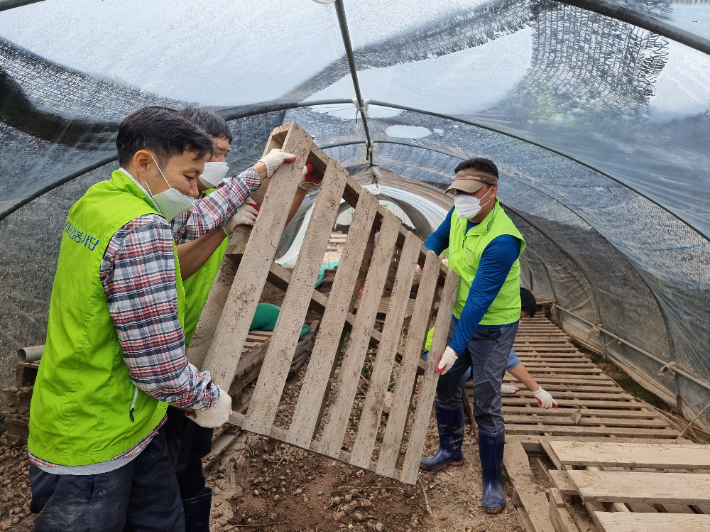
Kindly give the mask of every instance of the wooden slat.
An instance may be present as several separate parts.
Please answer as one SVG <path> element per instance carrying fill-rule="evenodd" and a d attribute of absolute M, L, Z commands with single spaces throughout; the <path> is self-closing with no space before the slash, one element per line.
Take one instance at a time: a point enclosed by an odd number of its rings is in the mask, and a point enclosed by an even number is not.
<path fill-rule="evenodd" d="M 578 532 L 578 527 L 574 522 L 567 509 L 561 494 L 558 489 L 552 488 L 549 491 L 549 516 L 556 532 Z"/>
<path fill-rule="evenodd" d="M 353 285 L 358 275 L 362 257 L 379 204 L 376 198 L 369 194 L 362 194 L 357 202 L 347 241 L 335 277 L 321 323 L 289 430 L 285 441 L 306 448 L 310 446 L 333 365 L 339 354 L 337 349 L 348 313 Z"/>
<path fill-rule="evenodd" d="M 626 437 L 649 437 L 673 439 L 677 437 L 677 432 L 669 428 L 663 429 L 626 428 L 622 427 L 606 427 L 549 425 L 547 424 L 535 426 L 535 425 L 510 424 L 506 423 L 506 432 L 513 434 L 543 433 L 562 436 L 601 435 L 610 435 Z"/>
<path fill-rule="evenodd" d="M 346 171 L 333 162 L 327 167 L 314 207 L 284 301 L 257 381 L 243 428 L 256 433 L 267 434 L 275 418 L 282 393 L 308 309 L 311 295 L 319 274 L 329 236 L 322 228 L 332 226 L 336 219 L 346 179 Z"/>
<path fill-rule="evenodd" d="M 623 513 L 595 512 L 595 516 L 603 528 L 603 532 L 710 532 L 710 515 L 659 513 Z"/>
<path fill-rule="evenodd" d="M 378 459 L 377 474 L 390 476 L 394 474 L 407 419 L 413 386 L 425 339 L 432 309 L 439 271 L 438 265 L 439 261 L 433 253 L 427 255 L 424 266 L 413 316 L 410 324 L 399 375 L 394 389 L 392 405 L 388 418 Z"/>
<path fill-rule="evenodd" d="M 438 358 L 445 348 L 448 329 L 460 279 L 453 271 L 449 270 L 442 292 L 440 308 L 437 314 L 433 339 L 430 352 L 434 356 L 429 356 L 423 382 L 419 391 L 419 396 L 400 479 L 404 482 L 412 484 L 416 482 L 419 465 L 431 416 L 432 406 L 439 374 L 435 369 L 439 362 Z"/>
<path fill-rule="evenodd" d="M 384 403 L 398 346 L 406 313 L 417 260 L 419 255 L 420 241 L 413 233 L 408 233 L 399 261 L 399 266 L 392 293 L 391 305 L 386 318 L 378 351 L 373 365 L 368 392 L 363 405 L 357 436 L 352 453 L 352 464 L 365 468 L 370 463 Z"/>
<path fill-rule="evenodd" d="M 237 269 L 237 262 L 230 257 L 228 252 L 226 259 L 222 261 L 205 303 L 191 341 L 187 354 L 188 361 L 199 369 L 203 369 L 204 361 L 211 345 L 221 316 L 229 295 Z M 268 154 L 273 148 L 282 148 L 287 134 L 291 127 L 290 123 L 275 128 L 270 135 L 262 155 Z M 235 246 L 246 246 L 253 227 L 241 225 L 236 227 L 229 240 L 228 251 Z M 259 188 L 251 193 L 250 200 L 260 206 L 274 176 L 262 180 Z"/>
<path fill-rule="evenodd" d="M 658 419 L 663 420 L 660 415 L 654 412 L 646 410 L 633 411 L 621 410 L 597 409 L 592 409 L 588 410 L 582 410 L 582 415 L 593 415 L 608 418 L 643 419 Z M 528 407 L 512 407 L 504 406 L 502 410 L 504 415 L 530 414 L 540 417 L 555 417 L 563 415 L 570 416 L 580 410 L 572 406 L 568 408 L 561 407 L 557 409 L 546 409 L 538 408 L 532 409 Z"/>
<path fill-rule="evenodd" d="M 663 419 L 626 419 L 598 417 L 596 414 L 591 418 L 584 415 L 587 412 L 583 411 L 582 417 L 577 421 L 573 420 L 570 416 L 565 417 L 561 416 L 539 416 L 535 413 L 526 415 L 505 415 L 505 423 L 526 424 L 534 424 L 541 423 L 559 425 L 594 426 L 603 425 L 613 427 L 661 428 L 669 427 Z"/>
<path fill-rule="evenodd" d="M 631 443 L 595 442 L 584 443 L 578 442 L 551 441 L 550 446 L 561 463 L 567 465 L 594 466 L 611 466 L 641 468 L 645 467 L 654 468 L 685 469 L 710 469 L 710 446 L 706 445 L 635 444 Z"/>
<path fill-rule="evenodd" d="M 535 481 L 535 477 L 531 471 L 527 455 L 520 442 L 515 438 L 508 438 L 504 455 L 504 464 L 508 477 L 521 501 L 534 529 L 527 532 L 555 532 L 549 514 L 549 504 L 546 498 L 544 489 Z"/>
<path fill-rule="evenodd" d="M 338 392 L 334 402 L 329 411 L 329 419 L 324 429 L 319 452 L 337 458 L 340 453 L 362 368 L 369 344 L 370 332 L 374 325 L 378 305 L 386 279 L 389 265 L 399 232 L 400 222 L 390 211 L 384 211 L 384 218 L 364 285 L 362 301 L 352 328 L 350 339 L 341 366 L 338 384 Z"/>
<path fill-rule="evenodd" d="M 264 199 L 263 208 L 253 227 L 240 268 L 236 272 L 228 297 L 215 331 L 214 338 L 207 353 L 202 369 L 211 371 L 213 382 L 228 391 L 240 357 L 240 352 L 234 352 L 234 347 L 243 345 L 247 335 L 284 227 L 293 196 L 302 177 L 302 170 L 312 144 L 312 137 L 296 124 L 291 123 L 283 149 L 297 156 L 296 163 L 281 165 L 278 169 Z"/>
<path fill-rule="evenodd" d="M 605 502 L 639 502 L 651 504 L 657 503 L 662 504 L 693 504 L 710 502 L 710 474 L 700 474 L 665 473 L 569 470 L 568 475 L 577 488 L 579 495 L 584 501 Z"/>
<path fill-rule="evenodd" d="M 561 492 L 567 495 L 577 495 L 577 488 L 575 484 L 574 484 L 565 470 L 548 470 L 548 473 L 556 488 Z"/>
<path fill-rule="evenodd" d="M 609 400 L 603 400 L 579 399 L 573 398 L 564 400 L 564 406 L 573 406 L 610 409 L 640 409 L 644 408 L 644 404 L 637 401 Z M 533 397 L 502 396 L 504 406 L 509 406 L 529 404 L 536 406 L 538 405 L 537 400 Z"/>

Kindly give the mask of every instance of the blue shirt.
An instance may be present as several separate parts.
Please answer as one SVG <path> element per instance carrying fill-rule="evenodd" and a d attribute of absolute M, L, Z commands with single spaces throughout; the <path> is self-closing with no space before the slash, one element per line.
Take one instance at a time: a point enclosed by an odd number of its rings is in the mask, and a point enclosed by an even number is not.
<path fill-rule="evenodd" d="M 512 235 L 501 235 L 490 242 L 483 252 L 480 263 L 470 289 L 464 308 L 458 321 L 454 337 L 449 345 L 458 355 L 462 354 L 478 327 L 485 328 L 498 328 L 506 325 L 486 326 L 478 325 L 489 307 L 497 296 L 520 252 L 520 240 Z M 433 234 L 425 241 L 424 245 L 438 255 L 449 247 L 449 239 L 453 207 L 448 213 L 446 218 Z M 467 231 L 479 224 L 469 221 L 467 227 Z"/>

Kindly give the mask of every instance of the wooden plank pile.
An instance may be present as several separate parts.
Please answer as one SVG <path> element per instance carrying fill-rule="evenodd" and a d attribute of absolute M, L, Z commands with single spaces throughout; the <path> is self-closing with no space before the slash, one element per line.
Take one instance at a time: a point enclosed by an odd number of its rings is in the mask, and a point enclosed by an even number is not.
<path fill-rule="evenodd" d="M 627 393 L 572 344 L 568 336 L 546 318 L 537 317 L 522 319 L 514 345 L 515 352 L 536 381 L 554 396 L 560 407 L 547 410 L 538 408 L 537 401 L 529 390 L 523 388 L 513 396 L 503 396 L 503 410 L 507 433 L 513 435 L 582 436 L 599 436 L 633 438 L 676 438 L 678 434 L 657 411 Z M 515 379 L 507 373 L 503 382 L 515 384 Z M 467 382 L 468 395 L 472 397 L 472 381 Z"/>
<path fill-rule="evenodd" d="M 550 472 L 554 487 L 550 489 L 550 515 L 556 532 L 573 532 L 593 527 L 602 532 L 627 532 L 631 531 L 660 532 L 679 530 L 686 532 L 710 532 L 710 445 L 673 445 L 657 443 L 550 441 L 551 457 L 562 469 Z M 580 503 L 589 511 L 587 515 L 579 511 Z"/>
<path fill-rule="evenodd" d="M 240 352 L 232 347 L 246 342 L 248 327 L 266 281 L 286 291 L 281 313 L 266 351 L 247 414 L 233 413 L 232 422 L 244 429 L 267 436 L 409 483 L 415 483 L 429 421 L 438 375 L 435 371 L 436 360 L 424 365 L 420 357 L 436 299 L 440 299 L 433 350 L 443 350 L 459 278 L 423 247 L 421 240 L 405 229 L 395 216 L 380 206 L 378 200 L 350 178 L 346 170 L 315 146 L 310 135 L 293 122 L 273 130 L 264 153 L 278 147 L 297 156 L 296 163 L 283 165 L 252 197 L 262 208 L 250 235 L 237 233 L 232 239 L 192 341 L 188 357 L 198 368 L 210 370 L 216 383 L 229 390 L 240 364 Z M 310 163 L 323 179 L 295 267 L 291 272 L 275 264 L 273 259 L 304 164 Z M 301 327 L 309 308 L 323 316 L 289 427 L 274 424 Z M 319 293 L 314 288 L 342 198 L 354 208 L 353 219 L 329 296 Z M 352 452 L 342 450 L 368 348 L 378 347 L 364 400 Z M 406 341 L 402 344 L 403 323 L 417 263 L 424 269 Z M 383 402 L 392 378 L 396 359 L 402 362 L 397 372 L 393 404 L 384 429 L 376 460 L 372 460 L 381 428 Z M 381 297 L 392 275 L 391 304 L 381 333 L 374 326 Z M 420 367 L 424 374 L 417 395 L 416 407 L 412 405 L 417 374 Z M 356 315 L 352 312 L 362 286 L 362 296 Z"/>

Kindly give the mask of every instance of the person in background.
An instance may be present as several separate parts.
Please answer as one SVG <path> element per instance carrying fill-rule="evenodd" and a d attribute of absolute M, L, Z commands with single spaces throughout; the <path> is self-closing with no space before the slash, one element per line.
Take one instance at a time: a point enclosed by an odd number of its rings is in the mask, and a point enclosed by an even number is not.
<path fill-rule="evenodd" d="M 511 349 L 506 365 L 506 370 L 517 380 L 525 385 L 533 394 L 537 400 L 540 407 L 547 409 L 553 407 L 558 408 L 558 404 L 549 393 L 545 390 L 534 380 L 518 357 L 513 349 Z M 537 310 L 537 304 L 532 293 L 524 288 L 520 287 L 521 301 L 521 318 L 533 318 Z M 512 384 L 503 383 L 501 386 L 501 395 L 512 395 L 520 391 L 520 388 Z M 432 327 L 428 333 L 425 345 L 425 351 L 422 358 L 427 361 L 434 331 Z M 465 384 L 471 377 L 471 372 L 470 370 L 462 376 L 459 387 L 463 388 Z"/>
<path fill-rule="evenodd" d="M 181 263 L 185 293 L 185 342 L 188 347 L 228 246 L 228 237 L 238 225 L 254 225 L 258 213 L 258 206 L 247 199 L 226 222 L 206 232 L 204 228 L 214 224 L 207 213 L 215 208 L 213 200 L 219 196 L 213 193 L 228 187 L 241 187 L 242 174 L 231 178 L 225 178 L 229 170 L 226 160 L 233 137 L 227 122 L 212 109 L 189 107 L 180 111 L 180 115 L 206 131 L 212 139 L 213 150 L 197 183 L 200 198 L 194 207 L 172 220 L 173 236 L 178 244 L 177 248 Z M 211 451 L 213 436 L 213 428 L 199 426 L 180 409 L 169 407 L 167 412 L 166 435 L 170 451 L 175 467 L 185 519 L 185 532 L 208 532 L 212 497 L 212 489 L 206 486 L 201 459 Z M 320 179 L 309 171 L 307 165 L 303 183 L 297 189 L 287 221 L 293 217 L 308 191 L 319 183 Z M 221 197 L 221 202 L 228 201 Z"/>
<path fill-rule="evenodd" d="M 525 248 L 525 240 L 497 200 L 498 170 L 492 161 L 480 157 L 461 162 L 455 169 L 456 176 L 448 190 L 454 190 L 454 206 L 444 221 L 426 241 L 424 245 L 438 255 L 449 248 L 448 266 L 461 277 L 445 350 L 431 355 L 440 360 L 437 369 L 441 374 L 437 386 L 436 414 L 440 441 L 439 448 L 435 456 L 421 458 L 421 469 L 435 470 L 447 465 L 462 465 L 464 460 L 461 448 L 464 434 L 464 418 L 460 379 L 472 369 L 474 388 L 474 417 L 478 427 L 483 486 L 482 503 L 486 513 L 499 513 L 504 509 L 506 501 L 502 483 L 502 471 L 505 437 L 500 391 L 507 360 L 515 339 L 521 314 L 519 258 Z"/>
<path fill-rule="evenodd" d="M 179 260 L 169 221 L 193 207 L 192 199 L 198 196 L 196 183 L 213 148 L 211 136 L 171 108 L 150 105 L 131 114 L 120 124 L 116 140 L 120 168 L 111 174 L 111 179 L 94 185 L 70 208 L 64 229 L 50 304 L 47 336 L 43 356 L 32 397 L 28 446 L 30 458 L 31 511 L 38 514 L 34 523 L 36 531 L 77 530 L 110 532 L 128 530 L 184 531 L 185 523 L 177 482 L 163 431 L 168 403 L 194 410 L 197 424 L 207 427 L 219 426 L 229 419 L 232 399 L 213 382 L 209 373 L 198 371 L 185 357 L 184 311 L 185 301 Z M 272 152 L 226 187 L 204 208 L 205 233 L 229 220 L 269 171 L 294 156 Z"/>

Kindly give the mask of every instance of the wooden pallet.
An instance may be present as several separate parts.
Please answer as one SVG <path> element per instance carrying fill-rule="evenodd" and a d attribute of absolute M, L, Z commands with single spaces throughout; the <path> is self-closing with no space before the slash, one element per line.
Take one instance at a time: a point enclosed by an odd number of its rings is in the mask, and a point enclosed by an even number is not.
<path fill-rule="evenodd" d="M 416 480 L 437 382 L 436 363 L 420 364 L 420 357 L 436 297 L 441 297 L 433 349 L 443 351 L 459 279 L 388 211 L 380 206 L 378 200 L 351 179 L 345 170 L 314 145 L 310 136 L 294 122 L 273 130 L 264 153 L 278 147 L 297 156 L 297 162 L 284 165 L 251 196 L 262 208 L 250 235 L 237 232 L 233 237 L 192 340 L 188 357 L 195 366 L 211 371 L 215 383 L 229 390 L 242 357 L 231 346 L 244 344 L 257 302 L 267 281 L 286 291 L 282 309 L 264 357 L 262 368 L 246 415 L 232 413 L 233 424 L 411 484 Z M 294 270 L 288 272 L 273 262 L 292 198 L 307 161 L 323 180 Z M 282 428 L 274 423 L 304 317 L 310 308 L 323 316 L 289 428 Z M 342 198 L 356 209 L 329 297 L 313 289 Z M 370 345 L 378 348 L 352 452 L 343 452 L 342 447 L 357 389 L 360 374 Z M 385 396 L 397 358 L 402 361 L 394 392 L 393 406 L 389 414 L 377 460 L 372 459 Z M 424 270 L 408 336 L 401 352 L 397 352 L 416 264 L 422 265 Z M 373 327 L 378 307 L 396 258 L 397 265 L 392 286 L 392 303 L 381 333 Z M 338 386 L 321 433 L 317 434 L 328 399 L 331 380 Z M 425 370 L 416 406 L 410 405 L 418 367 Z M 362 299 L 356 315 L 352 314 L 359 287 L 363 286 Z M 411 411 L 414 415 L 407 439 L 406 423 Z M 403 464 L 399 464 L 401 447 L 406 443 Z M 340 366 L 338 380 L 333 377 L 336 366 Z M 374 233 L 380 231 L 375 245 Z"/>
<path fill-rule="evenodd" d="M 551 394 L 559 404 L 559 408 L 545 410 L 538 407 L 537 401 L 529 390 L 523 389 L 513 396 L 503 396 L 503 413 L 508 435 L 589 436 L 653 438 L 675 439 L 678 434 L 657 411 L 627 393 L 605 374 L 587 357 L 578 351 L 567 336 L 546 318 L 522 319 L 514 345 L 514 350 L 535 380 Z M 467 384 L 468 395 L 472 401 L 473 386 L 471 380 Z M 507 373 L 503 382 L 516 383 L 513 377 Z"/>
<path fill-rule="evenodd" d="M 654 532 L 666 532 L 670 530 L 680 530 L 689 532 L 710 531 L 710 459 L 710 445 L 681 445 L 654 443 L 550 441 L 550 456 L 562 469 L 549 472 L 554 487 L 550 489 L 550 512 L 556 532 L 572 532 L 592 524 L 601 532 L 626 532 L 634 530 Z M 578 510 L 581 504 L 588 512 L 587 516 Z"/>

